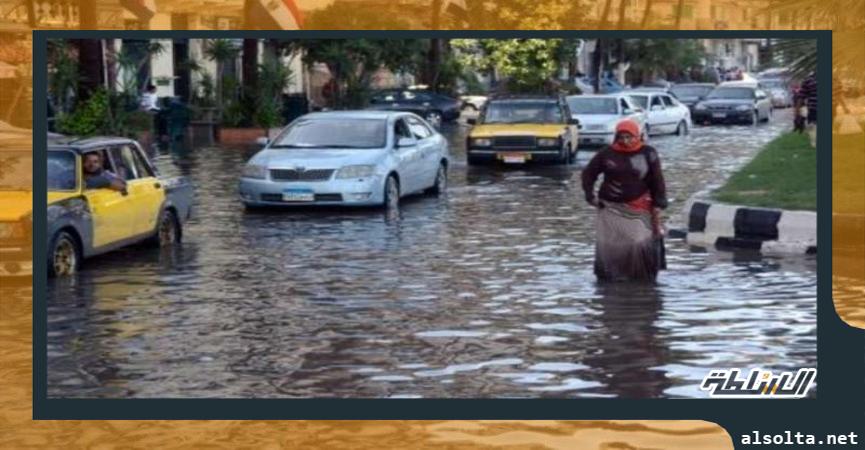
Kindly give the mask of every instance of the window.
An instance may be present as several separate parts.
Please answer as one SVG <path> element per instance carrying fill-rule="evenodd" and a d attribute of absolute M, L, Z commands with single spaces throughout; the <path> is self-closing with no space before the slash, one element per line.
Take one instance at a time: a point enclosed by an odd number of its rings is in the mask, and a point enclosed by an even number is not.
<path fill-rule="evenodd" d="M 155 176 L 154 171 L 144 157 L 139 149 L 133 146 L 127 146 L 130 150 L 133 156 L 135 164 L 136 170 L 140 178 L 153 177 Z"/>
<path fill-rule="evenodd" d="M 77 189 L 76 162 L 76 155 L 70 151 L 49 151 L 47 157 L 47 183 L 49 191 L 68 191 Z M 22 161 L 28 161 L 32 163 L 32 159 L 30 155 L 25 154 L 20 156 Z M 20 165 L 14 165 L 10 167 L 20 168 Z M 17 169 L 10 172 L 17 173 Z"/>
<path fill-rule="evenodd" d="M 413 117 L 409 117 L 407 120 L 409 128 L 414 137 L 419 140 L 427 138 L 433 135 L 430 129 L 419 120 Z"/>
<path fill-rule="evenodd" d="M 661 96 L 661 98 L 663 102 L 665 105 L 670 107 L 675 106 L 675 104 L 673 100 L 668 96 Z"/>
<path fill-rule="evenodd" d="M 651 108 L 655 108 L 657 106 L 661 107 L 663 110 L 663 105 L 660 97 L 658 96 L 653 96 L 651 102 Z"/>
<path fill-rule="evenodd" d="M 624 113 L 625 110 L 632 110 L 635 108 L 632 108 L 628 101 L 621 97 L 620 102 L 621 109 Z"/>
<path fill-rule="evenodd" d="M 380 148 L 384 147 L 387 133 L 387 121 L 383 119 L 324 118 L 308 119 L 298 119 L 276 138 L 271 148 L 276 149 L 300 149 L 323 148 L 360 149 Z"/>
<path fill-rule="evenodd" d="M 394 136 L 395 134 L 395 141 L 399 141 L 402 138 L 414 138 L 409 128 L 406 124 L 404 120 L 400 119 L 395 122 Z"/>
<path fill-rule="evenodd" d="M 115 167 L 114 173 L 125 180 L 133 180 L 147 175 L 145 174 L 139 174 L 133 149 L 127 145 L 117 147 L 113 147 L 110 151 Z"/>

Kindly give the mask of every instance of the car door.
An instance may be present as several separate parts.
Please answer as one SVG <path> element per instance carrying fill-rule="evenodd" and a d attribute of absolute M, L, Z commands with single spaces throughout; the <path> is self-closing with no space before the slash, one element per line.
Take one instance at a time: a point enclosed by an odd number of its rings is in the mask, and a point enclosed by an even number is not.
<path fill-rule="evenodd" d="M 649 95 L 649 101 L 648 118 L 647 122 L 651 130 L 655 133 L 660 133 L 667 132 L 669 127 L 669 114 L 659 95 Z"/>
<path fill-rule="evenodd" d="M 759 118 L 769 118 L 769 111 L 771 107 L 771 101 L 765 91 L 758 89 L 755 93 L 756 97 L 757 107 L 759 114 Z"/>
<path fill-rule="evenodd" d="M 418 141 L 412 133 L 404 117 L 400 117 L 394 121 L 394 149 L 396 153 L 398 164 L 397 170 L 400 176 L 400 189 L 403 194 L 410 193 L 418 190 L 421 186 L 420 178 L 422 173 L 423 161 L 422 155 Z M 409 140 L 409 145 L 399 146 L 400 140 Z"/>
<path fill-rule="evenodd" d="M 130 143 L 111 147 L 112 158 L 127 182 L 128 196 L 135 206 L 135 220 L 132 227 L 133 236 L 139 236 L 151 233 L 155 230 L 158 218 L 164 199 L 164 188 L 158 179 L 138 147 Z"/>
<path fill-rule="evenodd" d="M 417 139 L 419 150 L 421 154 L 420 175 L 420 183 L 422 188 L 430 187 L 434 185 L 438 169 L 439 163 L 441 159 L 440 144 L 437 139 L 437 135 L 422 121 L 418 117 L 406 117 L 406 121 L 413 136 Z"/>
<path fill-rule="evenodd" d="M 121 242 L 133 235 L 133 223 L 135 219 L 135 207 L 130 196 L 126 193 L 106 188 L 90 189 L 85 188 L 83 194 L 89 206 L 92 219 L 92 241 L 94 249 L 98 250 L 103 247 Z M 114 174 L 118 174 L 107 148 L 100 148 L 86 151 L 83 155 L 94 153 L 99 154 L 103 162 L 103 169 Z"/>
<path fill-rule="evenodd" d="M 620 97 L 619 100 L 620 108 L 620 112 L 624 118 L 627 118 L 635 121 L 640 127 L 641 131 L 645 130 L 648 112 L 639 112 L 636 104 L 635 104 L 626 97 Z"/>
<path fill-rule="evenodd" d="M 675 132 L 680 122 L 685 119 L 685 112 L 686 108 L 679 104 L 669 95 L 661 95 L 660 97 L 665 107 L 665 117 L 669 125 L 666 130 L 671 133 Z"/>

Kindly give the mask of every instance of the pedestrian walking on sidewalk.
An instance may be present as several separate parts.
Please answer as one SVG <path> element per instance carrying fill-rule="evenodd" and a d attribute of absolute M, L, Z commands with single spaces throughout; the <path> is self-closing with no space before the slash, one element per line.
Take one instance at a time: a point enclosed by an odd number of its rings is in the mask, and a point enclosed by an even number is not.
<path fill-rule="evenodd" d="M 657 150 L 641 142 L 639 124 L 626 118 L 617 125 L 614 143 L 596 153 L 582 173 L 582 184 L 586 201 L 597 208 L 596 227 L 596 240 L 594 270 L 598 279 L 604 281 L 637 280 L 654 281 L 659 270 L 666 269 L 663 235 L 659 214 L 660 210 L 667 207 L 666 188 L 660 161 Z M 603 181 L 596 196 L 595 183 L 602 174 Z"/>

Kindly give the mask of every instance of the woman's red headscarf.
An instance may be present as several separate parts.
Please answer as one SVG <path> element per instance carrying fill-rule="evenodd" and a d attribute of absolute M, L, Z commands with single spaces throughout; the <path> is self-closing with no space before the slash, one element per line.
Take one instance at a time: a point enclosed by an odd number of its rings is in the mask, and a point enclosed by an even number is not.
<path fill-rule="evenodd" d="M 617 136 L 620 133 L 628 133 L 633 137 L 629 146 L 627 146 L 614 137 L 614 141 L 611 146 L 615 151 L 629 153 L 635 152 L 639 150 L 643 147 L 643 143 L 640 137 L 640 132 L 639 125 L 634 121 L 630 119 L 624 119 L 617 124 L 615 132 Z"/>

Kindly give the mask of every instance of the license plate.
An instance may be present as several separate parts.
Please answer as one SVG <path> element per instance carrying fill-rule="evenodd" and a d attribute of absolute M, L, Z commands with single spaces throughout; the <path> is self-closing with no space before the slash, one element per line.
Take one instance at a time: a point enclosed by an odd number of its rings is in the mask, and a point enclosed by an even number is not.
<path fill-rule="evenodd" d="M 304 189 L 288 189 L 283 191 L 282 197 L 283 201 L 288 202 L 310 202 L 314 201 L 314 193 L 312 190 Z"/>
<path fill-rule="evenodd" d="M 713 113 L 712 117 L 715 118 L 724 118 L 726 117 L 726 113 Z"/>
<path fill-rule="evenodd" d="M 522 153 L 505 153 L 501 155 L 502 161 L 508 164 L 518 164 L 525 163 L 529 159 L 529 155 Z"/>

